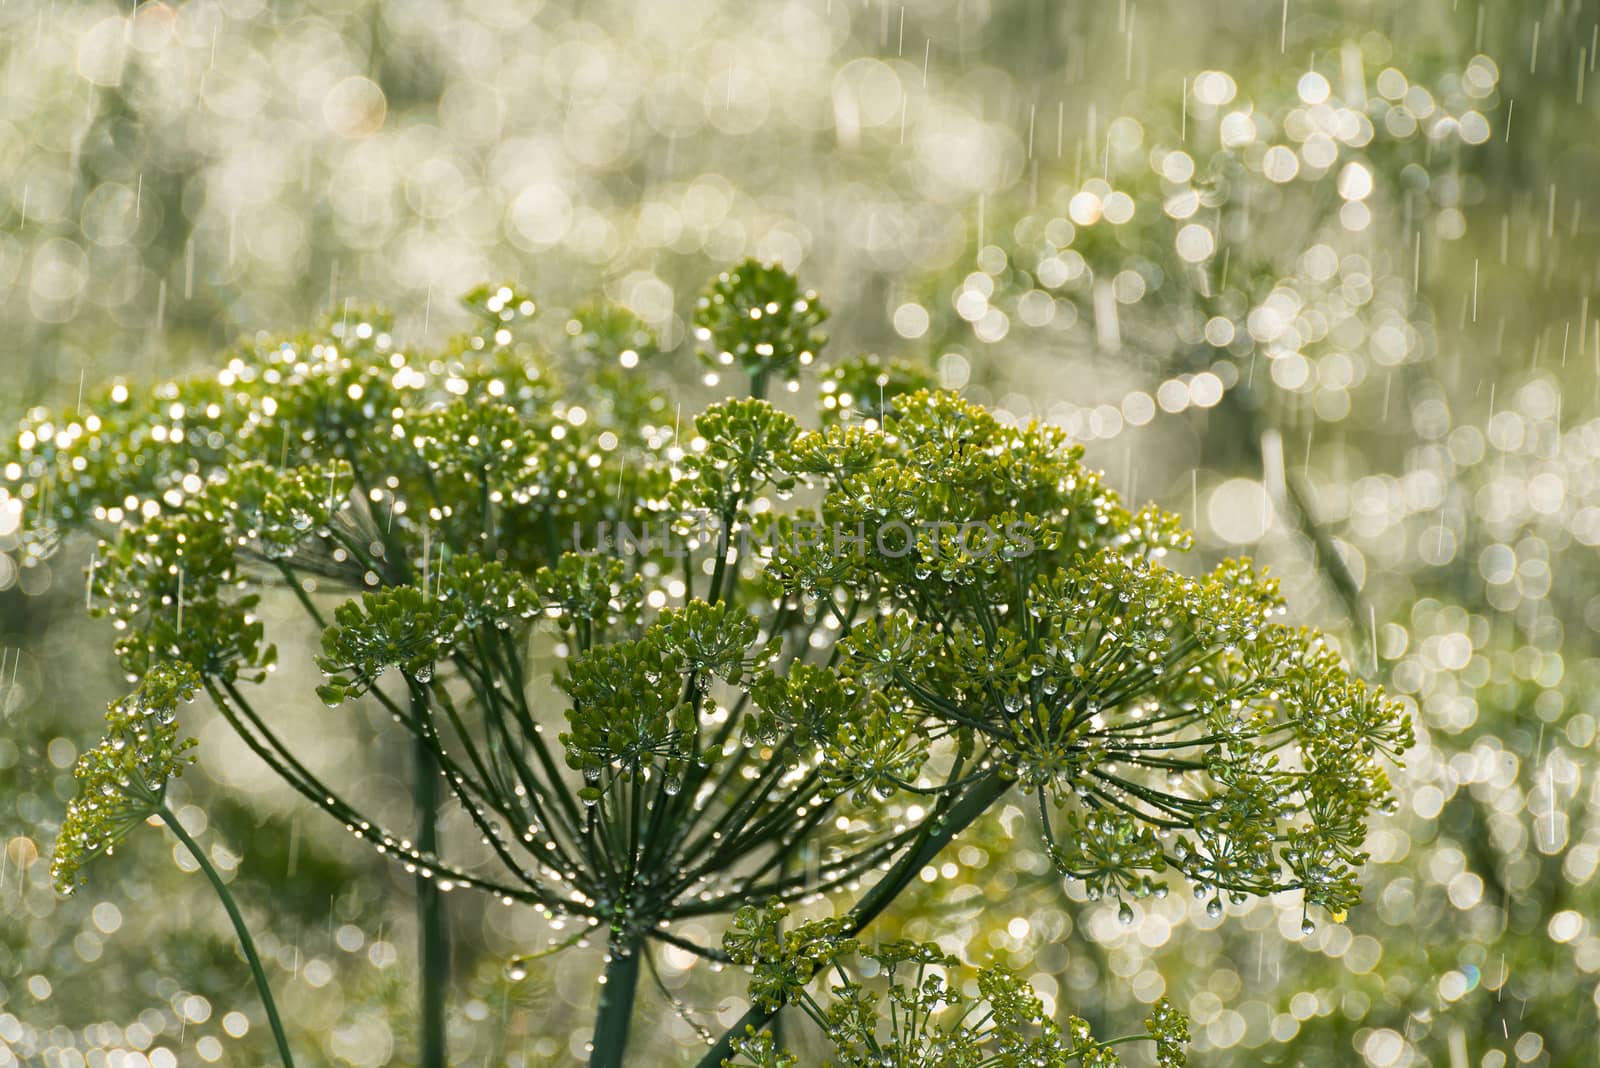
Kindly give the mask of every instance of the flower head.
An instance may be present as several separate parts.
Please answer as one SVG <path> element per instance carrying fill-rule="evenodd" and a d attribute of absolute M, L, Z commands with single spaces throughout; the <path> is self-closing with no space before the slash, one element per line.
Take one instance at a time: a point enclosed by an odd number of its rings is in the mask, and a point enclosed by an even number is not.
<path fill-rule="evenodd" d="M 60 890 L 69 892 L 84 881 L 83 868 L 94 856 L 110 852 L 124 835 L 156 812 L 164 798 L 168 782 L 193 761 L 194 739 L 180 737 L 176 709 L 193 698 L 200 684 L 199 676 L 182 663 L 160 666 L 148 672 L 137 690 L 108 707 L 106 736 L 80 756 L 73 771 L 79 792 L 70 803 L 57 839 L 52 862 L 52 875 Z"/>
<path fill-rule="evenodd" d="M 715 369 L 737 364 L 759 383 L 772 378 L 793 379 L 802 367 L 810 365 L 827 338 L 819 329 L 828 316 L 814 292 L 802 290 L 795 276 L 777 266 L 767 266 L 751 259 L 720 275 L 697 304 L 694 319 L 695 334 L 701 345 L 702 360 Z"/>

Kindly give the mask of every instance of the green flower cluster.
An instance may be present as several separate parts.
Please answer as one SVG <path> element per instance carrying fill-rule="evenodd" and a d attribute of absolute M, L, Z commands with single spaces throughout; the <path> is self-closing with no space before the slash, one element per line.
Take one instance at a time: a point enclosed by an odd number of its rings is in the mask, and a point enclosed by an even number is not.
<path fill-rule="evenodd" d="M 850 421 L 883 423 L 889 411 L 889 399 L 907 393 L 934 388 L 937 383 L 929 372 L 911 363 L 897 359 L 885 359 L 870 355 L 857 355 L 823 369 L 819 375 L 819 416 L 824 425 Z"/>
<path fill-rule="evenodd" d="M 799 436 L 792 460 L 823 494 L 821 518 L 868 550 L 840 553 L 836 544 L 777 541 L 766 574 L 783 592 L 816 600 L 848 633 L 840 643 L 839 692 L 871 693 L 848 717 L 836 695 L 818 716 L 773 682 L 763 688 L 769 723 L 804 720 L 827 765 L 844 764 L 883 786 L 911 786 L 946 737 L 1034 794 L 1052 855 L 1063 872 L 1085 880 L 1092 894 L 1149 894 L 1170 868 L 1200 887 L 1236 896 L 1303 888 L 1308 901 L 1340 912 L 1354 903 L 1366 814 L 1388 794 L 1384 765 L 1411 744 L 1410 726 L 1395 703 L 1351 676 L 1319 636 L 1276 622 L 1284 610 L 1274 584 L 1238 560 L 1197 578 L 1167 568 L 1162 558 L 1189 545 L 1175 516 L 1125 510 L 1053 428 L 1011 426 L 949 394 L 919 392 L 900 398 L 886 427 L 836 427 Z"/>
<path fill-rule="evenodd" d="M 750 997 L 757 1005 L 772 1009 L 792 1005 L 811 1019 L 827 1038 L 839 1068 L 976 1068 L 1000 1065 L 1028 1065 L 1043 1068 L 1121 1068 L 1116 1047 L 1136 1040 L 1153 1042 L 1157 1068 L 1179 1068 L 1186 1063 L 1188 1020 L 1163 997 L 1145 1023 L 1146 1033 L 1110 1040 L 1096 1040 L 1087 1021 L 1072 1015 L 1060 1024 L 1048 1012 L 1042 999 L 1013 971 L 995 964 L 969 975 L 957 959 L 933 944 L 898 940 L 869 947 L 847 936 L 839 919 L 812 921 L 785 932 L 781 927 L 788 911 L 779 906 L 741 909 L 723 942 L 733 959 L 751 970 Z M 731 1043 L 735 1057 L 724 1063 L 751 1068 L 791 1068 L 800 1062 L 770 1035 L 751 1029 Z M 847 969 L 852 959 L 869 966 Z M 829 974 L 834 981 L 812 983 Z"/>
<path fill-rule="evenodd" d="M 818 353 L 825 310 L 782 270 L 747 263 L 714 282 L 695 318 L 703 346 L 747 371 L 753 396 L 710 405 L 683 436 L 643 357 L 665 359 L 630 315 L 582 311 L 566 325 L 567 349 L 541 355 L 526 326 L 535 304 L 507 286 L 471 295 L 477 328 L 433 355 L 397 349 L 383 316 L 340 317 L 310 336 L 244 345 L 219 369 L 138 395 L 120 384 L 82 413 L 32 413 L 0 460 L 36 556 L 73 529 L 99 533 L 90 603 L 118 627 L 117 652 L 145 695 L 204 692 L 250 748 L 299 793 L 377 849 L 444 883 L 474 887 L 607 932 L 621 990 L 652 940 L 720 958 L 672 930 L 675 923 L 866 888 L 834 933 L 846 945 L 954 838 L 1008 794 L 1021 793 L 1058 868 L 1097 896 L 1163 893 L 1173 872 L 1214 898 L 1292 890 L 1338 914 L 1354 902 L 1367 818 L 1387 797 L 1386 765 L 1410 744 L 1410 728 L 1396 703 L 1352 677 L 1321 637 L 1286 626 L 1275 585 L 1242 560 L 1194 576 L 1166 562 L 1190 543 L 1175 515 L 1126 508 L 1056 426 L 1010 424 L 903 365 L 857 357 L 825 372 L 817 405 L 794 415 L 760 398 L 770 376 L 791 377 Z M 495 867 L 446 859 L 451 843 L 395 834 L 306 766 L 244 692 L 276 662 L 258 607 L 266 596 L 297 604 L 320 641 L 323 702 L 377 701 L 420 754 L 418 797 L 431 798 L 438 779 L 490 848 Z M 1043 1063 L 1102 1056 L 997 977 L 988 1000 L 1008 998 Z M 874 1055 L 865 1020 L 882 1006 L 847 983 L 830 1025 L 854 1058 Z M 823 960 L 782 950 L 793 969 L 762 992 L 756 1012 L 790 1003 Z M 656 525 L 682 538 L 597 553 L 599 531 Z M 954 1022 L 939 1031 L 950 1050 L 1005 1048 L 1006 1035 Z M 939 986 L 916 1011 L 958 1021 L 969 994 Z M 63 845 L 67 870 L 105 835 L 82 818 Z M 530 686 L 539 657 L 555 658 L 558 693 Z M 733 931 L 747 942 L 788 940 L 741 917 Z M 689 527 L 689 516 L 716 522 L 710 536 Z M 771 951 L 729 948 L 752 961 Z"/>
<path fill-rule="evenodd" d="M 147 674 L 136 691 L 109 706 L 106 716 L 107 733 L 99 743 L 80 756 L 74 769 L 79 794 L 68 805 L 52 858 L 52 876 L 62 892 L 70 892 L 84 882 L 83 867 L 98 854 L 110 854 L 123 836 L 156 813 L 164 799 L 168 782 L 193 761 L 194 739 L 181 737 L 177 721 L 177 707 L 193 699 L 199 682 L 193 670 L 178 665 L 160 667 Z"/>
<path fill-rule="evenodd" d="M 758 396 L 772 377 L 793 381 L 802 369 L 811 365 L 828 338 L 818 329 L 828 316 L 814 292 L 802 290 L 795 276 L 779 268 L 750 260 L 720 275 L 698 302 L 694 318 L 695 335 L 702 347 L 700 356 L 709 367 L 721 369 L 737 364 L 759 386 L 754 391 Z"/>

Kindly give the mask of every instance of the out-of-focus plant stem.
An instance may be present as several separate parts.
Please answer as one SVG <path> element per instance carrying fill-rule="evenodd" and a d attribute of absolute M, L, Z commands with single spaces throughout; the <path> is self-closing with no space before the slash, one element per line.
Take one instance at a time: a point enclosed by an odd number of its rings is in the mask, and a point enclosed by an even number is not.
<path fill-rule="evenodd" d="M 1317 570 L 1332 589 L 1349 622 L 1355 641 L 1354 657 L 1369 676 L 1376 676 L 1380 666 L 1373 648 L 1375 638 L 1359 583 L 1351 572 L 1333 538 L 1320 521 L 1308 482 L 1291 470 L 1282 450 L 1282 436 L 1265 416 L 1262 409 L 1263 397 L 1246 386 L 1244 403 L 1237 406 L 1244 423 L 1243 442 L 1253 453 L 1262 470 L 1262 486 L 1286 517 L 1312 544 L 1316 552 Z"/>

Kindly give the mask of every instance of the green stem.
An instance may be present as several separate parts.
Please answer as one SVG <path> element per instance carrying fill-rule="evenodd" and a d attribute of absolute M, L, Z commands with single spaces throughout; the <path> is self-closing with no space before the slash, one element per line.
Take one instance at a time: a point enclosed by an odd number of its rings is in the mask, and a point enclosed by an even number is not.
<path fill-rule="evenodd" d="M 449 950 L 442 895 L 434 879 L 427 877 L 419 871 L 417 878 L 418 951 L 420 978 L 419 1068 L 446 1068 L 445 1005 L 450 972 Z M 415 794 L 415 812 L 417 823 L 417 848 L 423 855 L 437 855 L 437 791 L 438 765 L 425 740 L 419 735 L 414 742 Z"/>
<path fill-rule="evenodd" d="M 198 843 L 192 838 L 172 812 L 163 805 L 157 811 L 163 822 L 186 847 L 215 890 L 232 923 L 261 998 L 284 1068 L 293 1068 L 294 1063 L 283 1026 L 260 958 L 234 897 Z"/>
<path fill-rule="evenodd" d="M 640 971 L 641 955 L 647 951 L 640 939 L 636 939 L 613 947 L 605 971 L 605 980 L 601 987 L 593 1038 L 593 1048 L 588 1068 L 621 1068 L 625 1050 Z"/>
<path fill-rule="evenodd" d="M 858 934 L 889 905 L 948 844 L 992 806 L 1009 788 L 1010 782 L 992 770 L 973 783 L 946 810 L 931 817 L 920 840 L 850 909 L 847 935 Z M 775 1012 L 752 1006 L 741 1018 L 729 1027 L 697 1064 L 697 1068 L 718 1068 L 732 1055 L 731 1042 L 750 1028 L 759 1030 L 772 1022 Z"/>

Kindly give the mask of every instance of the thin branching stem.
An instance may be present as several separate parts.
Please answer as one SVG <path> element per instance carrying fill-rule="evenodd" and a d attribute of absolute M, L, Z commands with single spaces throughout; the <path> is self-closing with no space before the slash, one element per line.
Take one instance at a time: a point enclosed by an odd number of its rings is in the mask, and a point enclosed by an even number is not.
<path fill-rule="evenodd" d="M 280 1058 L 285 1068 L 294 1068 L 294 1062 L 285 1030 L 258 951 L 234 896 L 202 848 L 185 829 L 179 820 L 164 803 L 156 812 L 164 825 L 181 841 L 211 884 L 228 915 L 262 1001 Z"/>

